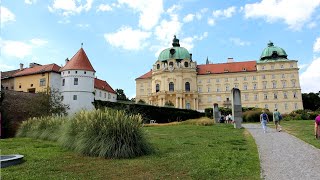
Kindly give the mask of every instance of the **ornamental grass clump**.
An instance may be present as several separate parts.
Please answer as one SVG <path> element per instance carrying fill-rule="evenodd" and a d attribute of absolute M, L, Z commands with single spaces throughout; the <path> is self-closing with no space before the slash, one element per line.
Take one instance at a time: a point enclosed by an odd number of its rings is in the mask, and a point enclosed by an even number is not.
<path fill-rule="evenodd" d="M 31 118 L 25 121 L 23 121 L 17 133 L 18 138 L 19 137 L 27 137 L 36 138 L 40 139 L 47 140 L 57 141 L 58 139 L 61 135 L 61 131 L 62 123 L 63 125 L 66 121 L 66 117 L 56 116 L 47 116 L 49 117 L 45 117 Z"/>
<path fill-rule="evenodd" d="M 120 110 L 107 109 L 101 109 L 90 111 L 82 111 L 78 113 L 69 121 L 64 125 L 62 138 L 60 140 L 63 146 L 85 155 L 109 158 L 131 158 L 143 155 L 148 154 L 152 151 L 151 145 L 147 142 L 143 129 L 142 131 L 142 117 L 139 115 L 132 115 Z"/>

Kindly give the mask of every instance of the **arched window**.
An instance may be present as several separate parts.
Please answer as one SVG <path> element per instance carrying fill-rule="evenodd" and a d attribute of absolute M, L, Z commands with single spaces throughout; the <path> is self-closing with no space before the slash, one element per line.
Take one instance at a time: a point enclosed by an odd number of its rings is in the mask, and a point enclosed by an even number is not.
<path fill-rule="evenodd" d="M 169 84 L 169 91 L 174 91 L 174 84 L 175 83 L 171 82 Z"/>
<path fill-rule="evenodd" d="M 156 92 L 159 92 L 160 90 L 160 85 L 158 84 L 156 84 Z"/>
<path fill-rule="evenodd" d="M 169 66 L 173 67 L 173 62 L 171 62 L 170 61 Z"/>
<path fill-rule="evenodd" d="M 190 84 L 191 83 L 187 82 L 185 84 L 185 91 L 189 92 L 190 90 Z"/>
<path fill-rule="evenodd" d="M 157 69 L 160 69 L 160 64 L 157 64 Z"/>
<path fill-rule="evenodd" d="M 187 67 L 188 67 L 188 62 L 184 62 L 184 66 Z"/>

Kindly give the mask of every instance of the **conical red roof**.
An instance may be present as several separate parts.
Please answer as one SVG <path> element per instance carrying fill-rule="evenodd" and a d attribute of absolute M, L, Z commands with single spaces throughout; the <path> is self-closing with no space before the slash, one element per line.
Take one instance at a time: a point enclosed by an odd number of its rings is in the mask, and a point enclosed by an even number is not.
<path fill-rule="evenodd" d="M 69 70 L 80 70 L 95 71 L 88 58 L 83 48 L 80 48 L 80 49 L 70 60 L 60 71 Z"/>

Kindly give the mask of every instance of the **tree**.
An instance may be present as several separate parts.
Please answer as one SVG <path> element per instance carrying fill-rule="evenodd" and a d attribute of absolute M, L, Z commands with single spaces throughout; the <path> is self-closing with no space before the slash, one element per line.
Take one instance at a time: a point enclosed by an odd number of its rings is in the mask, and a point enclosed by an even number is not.
<path fill-rule="evenodd" d="M 119 89 L 114 90 L 116 91 L 117 95 L 117 100 L 128 101 L 129 100 L 125 94 L 124 91 L 125 90 Z"/>
<path fill-rule="evenodd" d="M 140 104 L 146 104 L 146 102 L 144 100 L 140 99 L 139 100 L 137 103 Z"/>
<path fill-rule="evenodd" d="M 312 93 L 302 93 L 302 97 L 303 105 L 304 109 L 308 109 L 314 111 L 320 109 L 320 92 L 316 93 L 310 92 Z"/>
<path fill-rule="evenodd" d="M 165 101 L 165 106 L 172 107 L 174 107 L 174 105 L 171 101 L 167 101 L 166 103 Z"/>

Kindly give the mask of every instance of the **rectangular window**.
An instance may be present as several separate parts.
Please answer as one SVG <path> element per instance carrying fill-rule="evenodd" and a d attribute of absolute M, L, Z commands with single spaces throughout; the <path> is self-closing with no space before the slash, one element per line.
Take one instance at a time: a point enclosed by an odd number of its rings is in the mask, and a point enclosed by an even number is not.
<path fill-rule="evenodd" d="M 201 93 L 202 92 L 202 88 L 200 87 L 198 87 L 198 92 Z"/>
<path fill-rule="evenodd" d="M 244 97 L 245 101 L 247 101 L 249 100 L 248 96 L 249 98 L 248 94 L 246 94 L 244 95 L 245 99 Z"/>
<path fill-rule="evenodd" d="M 210 83 L 210 79 L 209 80 L 208 78 L 207 83 Z"/>
<path fill-rule="evenodd" d="M 101 93 L 102 94 L 100 90 L 99 95 L 99 97 L 101 97 Z"/>
<path fill-rule="evenodd" d="M 236 76 L 234 79 L 234 81 L 237 81 L 238 80 Z"/>
<path fill-rule="evenodd" d="M 262 75 L 262 79 L 266 79 L 266 76 L 264 75 Z"/>
<path fill-rule="evenodd" d="M 277 88 L 276 87 L 276 82 L 272 82 L 273 86 L 273 89 Z"/>
<path fill-rule="evenodd" d="M 253 80 L 256 80 L 256 76 L 253 76 Z"/>
<path fill-rule="evenodd" d="M 65 84 L 65 79 L 62 79 L 62 86 L 66 85 Z"/>
<path fill-rule="evenodd" d="M 275 79 L 275 75 L 273 73 L 272 75 L 272 79 Z"/>
<path fill-rule="evenodd" d="M 282 85 L 284 89 L 286 86 L 286 81 L 282 81 Z"/>
<path fill-rule="evenodd" d="M 41 79 L 40 80 L 40 86 L 45 86 L 46 84 L 46 80 L 47 79 L 43 78 Z"/>
<path fill-rule="evenodd" d="M 225 78 L 225 82 L 228 82 L 228 78 Z"/>
<path fill-rule="evenodd" d="M 266 94 L 264 94 L 264 99 L 267 100 L 268 99 L 268 95 Z"/>
<path fill-rule="evenodd" d="M 278 94 L 274 93 L 274 99 L 277 99 L 277 95 Z"/>
<path fill-rule="evenodd" d="M 246 81 L 247 79 L 246 75 L 245 77 L 244 75 L 243 80 Z"/>
<path fill-rule="evenodd" d="M 263 89 L 266 89 L 267 87 L 267 82 L 263 82 Z"/>
<path fill-rule="evenodd" d="M 295 110 L 299 109 L 298 108 L 298 107 L 297 103 L 294 104 Z"/>
<path fill-rule="evenodd" d="M 268 104 L 265 104 L 265 109 L 268 109 Z"/>
<path fill-rule="evenodd" d="M 212 102 L 212 97 L 208 97 L 207 103 L 208 101 L 208 103 Z"/>
<path fill-rule="evenodd" d="M 257 88 L 257 84 L 253 84 L 253 89 L 256 90 Z"/>
<path fill-rule="evenodd" d="M 285 78 L 285 74 L 282 74 L 282 78 Z"/>
<path fill-rule="evenodd" d="M 274 65 L 271 65 L 271 70 L 274 70 Z"/>
<path fill-rule="evenodd" d="M 289 104 L 285 103 L 285 110 L 288 110 L 288 105 Z"/>
<path fill-rule="evenodd" d="M 221 96 L 217 96 L 217 101 L 221 101 Z"/>
<path fill-rule="evenodd" d="M 247 84 L 244 84 L 244 90 L 247 90 L 248 89 Z"/>
<path fill-rule="evenodd" d="M 229 86 L 226 86 L 226 91 L 229 91 Z"/>
<path fill-rule="evenodd" d="M 258 95 L 256 94 L 255 93 L 254 98 L 255 101 L 258 100 Z"/>
<path fill-rule="evenodd" d="M 111 96 L 108 92 L 108 99 L 111 99 Z"/>
<path fill-rule="evenodd" d="M 296 92 L 293 92 L 293 97 L 296 98 L 297 98 L 297 96 Z"/>
<path fill-rule="evenodd" d="M 216 82 L 220 82 L 220 80 L 218 79 L 216 79 Z"/>
<path fill-rule="evenodd" d="M 210 92 L 210 88 L 209 86 L 207 92 Z"/>
<path fill-rule="evenodd" d="M 104 93 L 104 98 L 106 98 L 106 93 Z"/>
<path fill-rule="evenodd" d="M 78 78 L 74 78 L 74 85 L 78 85 Z"/>
<path fill-rule="evenodd" d="M 217 87 L 217 92 L 220 92 L 220 87 Z"/>
<path fill-rule="evenodd" d="M 77 95 L 73 95 L 73 100 L 77 100 Z"/>
<path fill-rule="evenodd" d="M 284 92 L 284 99 L 287 99 L 287 92 Z"/>

